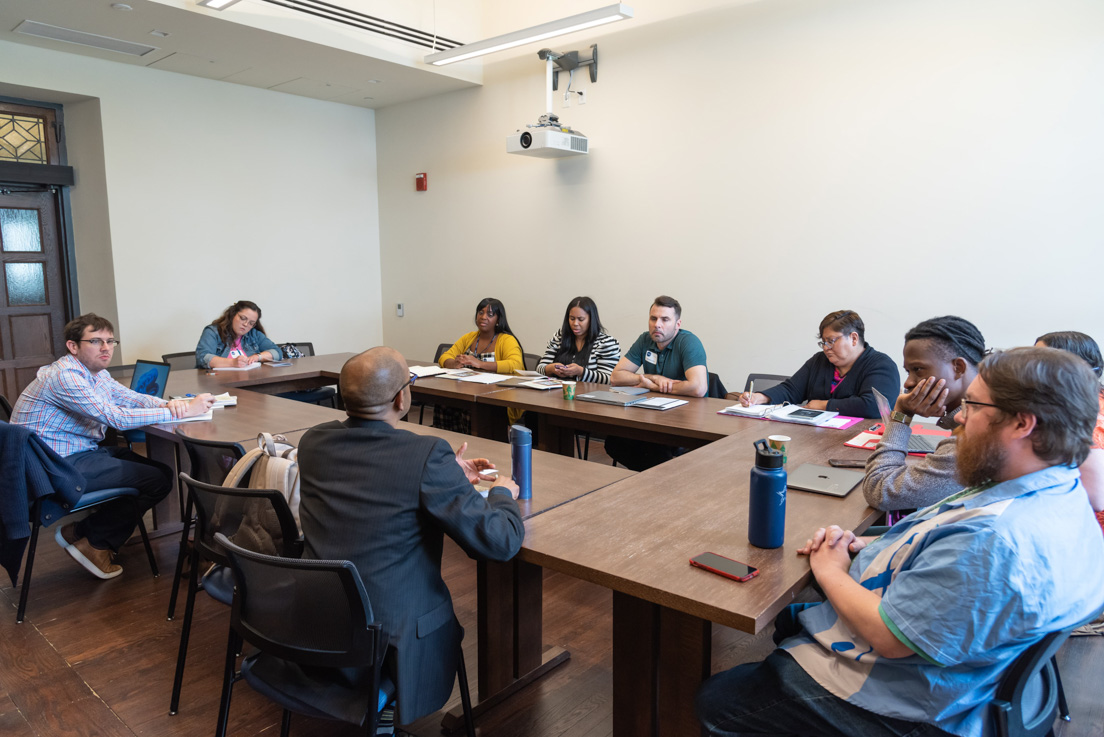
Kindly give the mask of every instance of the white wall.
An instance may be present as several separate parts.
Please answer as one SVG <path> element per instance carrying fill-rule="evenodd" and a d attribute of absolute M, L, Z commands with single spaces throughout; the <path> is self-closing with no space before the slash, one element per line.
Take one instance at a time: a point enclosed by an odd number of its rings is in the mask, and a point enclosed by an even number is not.
<path fill-rule="evenodd" d="M 41 100 L 83 98 L 66 108 L 71 160 L 77 171 L 77 184 L 72 193 L 81 309 L 116 309 L 124 362 L 194 348 L 202 328 L 234 300 L 250 299 L 262 306 L 264 323 L 275 340 L 312 340 L 319 352 L 359 350 L 381 342 L 380 273 L 374 111 L 236 85 L 0 42 L 0 83 L 20 85 L 23 96 Z"/>
<path fill-rule="evenodd" d="M 604 321 L 625 349 L 645 327 L 649 301 L 659 293 L 672 294 L 684 304 L 684 326 L 703 338 L 713 369 L 738 388 L 749 371 L 790 373 L 815 350 L 815 330 L 824 313 L 854 308 L 867 320 L 869 342 L 899 360 L 903 332 L 922 319 L 952 312 L 974 320 L 994 347 L 1022 344 L 1049 330 L 1080 329 L 1104 340 L 1104 317 L 1099 307 L 1104 201 L 1104 43 L 1104 5 L 1097 0 L 778 0 L 718 8 L 651 24 L 622 23 L 601 39 L 599 82 L 583 81 L 589 103 L 558 113 L 593 140 L 591 156 L 552 161 L 505 155 L 504 136 L 543 112 L 543 67 L 534 54 L 487 64 L 483 87 L 378 111 L 384 339 L 408 355 L 427 358 L 438 344 L 471 328 L 475 303 L 483 296 L 499 297 L 527 351 L 539 353 L 560 322 L 566 301 L 580 293 L 596 298 Z M 549 42 L 556 50 L 588 49 L 586 34 L 563 44 Z M 428 171 L 430 191 L 416 194 L 412 177 Z M 393 302 L 406 304 L 406 317 L 396 318 Z"/>

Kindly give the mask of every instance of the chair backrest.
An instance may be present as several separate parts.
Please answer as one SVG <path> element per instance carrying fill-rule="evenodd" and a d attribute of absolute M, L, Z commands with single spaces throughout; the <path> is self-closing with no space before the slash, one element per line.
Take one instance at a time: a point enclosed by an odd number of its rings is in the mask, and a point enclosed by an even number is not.
<path fill-rule="evenodd" d="M 197 368 L 196 359 L 196 352 L 194 351 L 163 354 L 162 361 L 169 364 L 172 370 L 176 370 L 193 369 Z"/>
<path fill-rule="evenodd" d="M 0 421 L 9 422 L 12 414 L 12 408 L 7 399 L 2 395 L 0 395 Z"/>
<path fill-rule="evenodd" d="M 275 490 L 232 488 L 198 482 L 181 472 L 180 479 L 187 486 L 196 510 L 197 520 L 195 543 L 199 552 L 212 561 L 225 565 L 229 563 L 223 548 L 214 540 L 218 532 L 235 538 L 241 546 L 261 553 L 295 558 L 301 553 L 298 530 L 291 512 L 282 494 Z"/>
<path fill-rule="evenodd" d="M 524 366 L 527 371 L 535 371 L 541 357 L 535 354 L 523 353 Z"/>
<path fill-rule="evenodd" d="M 132 374 L 136 364 L 124 364 L 126 365 L 108 366 L 107 370 L 113 379 L 122 383 L 120 380 L 127 377 Z"/>
<path fill-rule="evenodd" d="M 245 454 L 244 448 L 236 442 L 214 441 L 190 437 L 184 432 L 184 428 L 178 426 L 175 431 L 177 436 L 181 438 L 190 461 L 190 476 L 199 481 L 212 484 L 221 484 L 234 466 Z"/>
<path fill-rule="evenodd" d="M 283 342 L 278 345 L 285 345 L 289 343 L 297 348 L 303 356 L 314 356 L 315 353 L 312 342 L 300 342 L 295 341 L 291 342 Z"/>
<path fill-rule="evenodd" d="M 450 348 L 452 347 L 453 343 L 441 343 L 438 347 L 434 356 L 434 363 L 438 364 L 442 355 Z"/>
<path fill-rule="evenodd" d="M 771 388 L 790 378 L 790 376 L 769 374 L 750 373 L 746 381 L 744 389 L 745 392 L 749 391 L 751 386 L 751 382 L 755 381 L 755 390 L 758 392 Z"/>
<path fill-rule="evenodd" d="M 1059 697 L 1060 685 L 1053 659 L 1058 650 L 1070 635 L 1074 627 L 1047 634 L 1037 643 L 1029 648 L 1009 666 L 1002 678 L 995 697 L 991 702 L 997 736 L 1002 737 L 1042 737 L 1050 733 L 1059 712 Z"/>
<path fill-rule="evenodd" d="M 708 378 L 707 397 L 716 398 L 725 398 L 728 392 L 718 374 L 709 371 Z"/>
<path fill-rule="evenodd" d="M 373 690 L 378 689 L 381 660 L 381 625 L 374 622 L 370 603 L 356 568 L 348 561 L 302 560 L 263 555 L 243 548 L 219 532 L 214 539 L 227 554 L 236 581 L 231 624 L 244 640 L 263 651 L 285 660 L 321 667 L 373 666 L 374 677 Z"/>

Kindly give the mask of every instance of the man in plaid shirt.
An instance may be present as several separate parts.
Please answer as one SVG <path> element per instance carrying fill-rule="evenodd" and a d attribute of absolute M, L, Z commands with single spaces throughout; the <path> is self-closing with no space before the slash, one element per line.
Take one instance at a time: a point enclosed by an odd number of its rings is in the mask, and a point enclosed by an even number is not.
<path fill-rule="evenodd" d="M 204 413 L 214 404 L 213 396 L 205 393 L 191 400 L 165 400 L 137 393 L 116 382 L 106 369 L 118 344 L 111 321 L 89 312 L 69 322 L 64 329 L 68 354 L 39 370 L 36 379 L 27 386 L 14 406 L 11 423 L 28 427 L 86 478 L 85 491 L 128 486 L 138 489 L 139 497 L 124 497 L 98 506 L 92 516 L 59 528 L 55 536 L 59 544 L 89 572 L 104 580 L 121 574 L 123 568 L 112 561 L 117 550 L 134 533 L 139 517 L 165 497 L 172 487 L 172 469 L 121 447 L 99 447 L 108 425 L 121 431 Z"/>

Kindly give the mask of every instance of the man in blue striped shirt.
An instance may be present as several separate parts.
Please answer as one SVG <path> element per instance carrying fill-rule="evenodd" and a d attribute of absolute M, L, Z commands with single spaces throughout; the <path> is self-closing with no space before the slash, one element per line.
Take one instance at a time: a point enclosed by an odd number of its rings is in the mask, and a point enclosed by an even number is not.
<path fill-rule="evenodd" d="M 215 400 L 207 393 L 188 401 L 178 400 L 167 401 L 135 392 L 116 382 L 106 369 L 118 344 L 111 321 L 89 312 L 71 321 L 63 328 L 68 354 L 39 370 L 36 379 L 24 389 L 13 409 L 11 423 L 30 428 L 86 478 L 85 492 L 117 487 L 138 488 L 139 497 L 124 497 L 98 506 L 93 514 L 81 521 L 58 527 L 55 539 L 80 564 L 99 579 L 118 577 L 123 568 L 112 561 L 116 552 L 134 531 L 140 516 L 166 496 L 172 487 L 172 471 L 166 466 L 120 447 L 100 447 L 107 426 L 123 430 L 205 413 Z"/>
<path fill-rule="evenodd" d="M 834 526 L 819 530 L 800 552 L 806 554 L 828 601 L 802 610 L 789 636 L 764 662 L 738 666 L 707 681 L 698 694 L 698 715 L 711 735 L 953 735 L 980 737 L 990 734 L 989 705 L 999 681 L 1012 662 L 1047 633 L 1076 626 L 1104 608 L 1104 544 L 1076 468 L 1087 457 L 1097 411 L 1097 380 L 1083 360 L 1059 350 L 1019 348 L 987 357 L 966 392 L 957 421 L 965 427 L 958 440 L 957 473 L 965 489 L 906 517 L 878 539 L 868 540 Z"/>

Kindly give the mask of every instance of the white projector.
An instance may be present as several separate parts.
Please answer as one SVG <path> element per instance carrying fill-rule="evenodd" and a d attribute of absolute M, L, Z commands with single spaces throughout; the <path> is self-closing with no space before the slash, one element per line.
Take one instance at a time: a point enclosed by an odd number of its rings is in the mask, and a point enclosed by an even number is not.
<path fill-rule="evenodd" d="M 531 129 L 519 131 L 507 137 L 506 146 L 507 153 L 546 158 L 558 158 L 589 153 L 588 139 L 582 135 L 564 132 L 557 128 L 549 127 L 537 127 Z"/>

